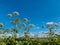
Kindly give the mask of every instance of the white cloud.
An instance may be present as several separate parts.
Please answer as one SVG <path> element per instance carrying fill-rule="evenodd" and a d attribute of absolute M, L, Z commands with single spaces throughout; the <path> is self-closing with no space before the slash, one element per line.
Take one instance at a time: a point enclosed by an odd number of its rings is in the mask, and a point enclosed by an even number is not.
<path fill-rule="evenodd" d="M 13 35 L 9 33 L 8 33 L 5 35 L 8 37 Z"/>
<path fill-rule="evenodd" d="M 4 37 L 2 36 L 8 37 L 13 35 L 11 33 L 7 33 L 5 34 L 0 34 L 0 37 Z M 19 33 L 18 35 L 17 33 L 17 38 L 20 37 Z"/>
<path fill-rule="evenodd" d="M 38 33 L 38 37 L 43 37 L 41 38 L 46 37 L 47 37 L 48 34 L 46 34 L 50 32 L 48 31 L 41 31 Z"/>
<path fill-rule="evenodd" d="M 54 24 L 54 22 L 48 22 L 45 24 Z"/>
<path fill-rule="evenodd" d="M 29 34 L 30 37 L 34 37 L 34 34 L 32 33 Z"/>

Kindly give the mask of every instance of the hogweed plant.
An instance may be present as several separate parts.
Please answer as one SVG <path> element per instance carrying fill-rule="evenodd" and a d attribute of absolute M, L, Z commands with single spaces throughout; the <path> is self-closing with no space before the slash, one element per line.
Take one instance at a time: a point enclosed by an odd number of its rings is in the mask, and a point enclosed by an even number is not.
<path fill-rule="evenodd" d="M 43 28 L 47 28 L 49 31 L 48 35 L 50 44 L 51 45 L 51 42 L 54 42 L 55 34 L 56 29 L 58 28 L 58 24 L 53 22 L 49 22 L 51 23 L 47 23 L 47 25 L 41 27 Z"/>
<path fill-rule="evenodd" d="M 58 40 L 56 41 L 56 40 L 54 40 L 56 37 L 59 37 L 59 35 L 58 34 L 55 34 L 55 30 L 58 28 L 58 24 L 57 23 L 52 23 L 52 22 L 51 23 L 47 23 L 47 25 L 44 26 L 43 24 L 42 28 L 47 28 L 50 31 L 46 33 L 44 32 L 42 34 L 46 34 L 47 35 L 47 38 L 44 37 L 44 38 L 41 38 L 37 36 L 40 36 L 38 34 L 34 34 L 29 31 L 33 30 L 33 28 L 35 28 L 36 27 L 36 25 L 34 25 L 34 24 L 30 23 L 30 20 L 27 18 L 20 19 L 19 15 L 20 16 L 20 13 L 16 11 L 13 12 L 8 14 L 7 14 L 7 16 L 10 21 L 9 23 L 9 26 L 11 24 L 11 27 L 8 28 L 4 28 L 6 25 L 3 24 L 3 23 L 0 23 L 0 45 L 60 45 L 60 42 L 59 41 L 60 41 L 60 38 L 57 38 Z M 21 34 L 21 31 L 24 31 L 22 32 L 23 34 Z M 30 33 L 33 37 L 30 36 Z M 23 35 L 22 37 L 21 35 Z M 18 35 L 18 34 L 20 34 Z M 19 37 L 18 36 L 19 36 Z M 18 38 L 17 37 L 18 37 Z M 52 40 L 53 40 L 53 41 Z M 53 42 L 53 43 L 52 43 Z"/>
<path fill-rule="evenodd" d="M 26 18 L 25 19 L 24 17 L 22 22 L 20 18 L 17 17 L 21 14 L 18 13 L 20 12 L 14 11 L 12 15 L 12 13 L 7 15 L 9 16 L 7 17 L 11 18 L 11 23 L 13 26 L 13 28 L 11 28 L 11 33 L 12 31 L 15 35 L 15 37 L 20 30 L 24 30 L 25 33 L 29 34 L 30 32 L 29 31 L 36 25 L 32 24 L 29 24 L 30 20 Z M 13 15 L 13 19 L 12 17 Z"/>

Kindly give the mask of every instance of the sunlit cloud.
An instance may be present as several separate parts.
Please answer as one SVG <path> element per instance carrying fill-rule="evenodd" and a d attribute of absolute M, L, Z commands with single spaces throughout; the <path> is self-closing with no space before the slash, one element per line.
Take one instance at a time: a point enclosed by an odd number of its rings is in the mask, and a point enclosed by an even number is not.
<path fill-rule="evenodd" d="M 34 34 L 32 33 L 29 34 L 30 37 L 34 37 Z"/>
<path fill-rule="evenodd" d="M 54 24 L 54 22 L 48 22 L 45 24 Z"/>

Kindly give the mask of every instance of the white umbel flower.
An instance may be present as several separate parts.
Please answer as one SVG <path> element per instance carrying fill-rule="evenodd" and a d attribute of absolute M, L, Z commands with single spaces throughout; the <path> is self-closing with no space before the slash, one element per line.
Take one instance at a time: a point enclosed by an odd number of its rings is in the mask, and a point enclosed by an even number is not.
<path fill-rule="evenodd" d="M 36 25 L 32 24 L 29 24 L 30 27 L 34 27 Z"/>
<path fill-rule="evenodd" d="M 26 24 L 24 23 L 22 23 L 22 26 L 26 26 Z"/>
<path fill-rule="evenodd" d="M 11 17 L 12 17 L 12 14 L 9 14 L 6 16 Z"/>
<path fill-rule="evenodd" d="M 0 23 L 0 27 L 3 27 L 3 23 Z"/>
<path fill-rule="evenodd" d="M 28 22 L 30 21 L 26 18 L 24 18 L 24 21 Z"/>
<path fill-rule="evenodd" d="M 12 13 L 16 16 L 19 15 L 19 12 L 16 11 Z"/>

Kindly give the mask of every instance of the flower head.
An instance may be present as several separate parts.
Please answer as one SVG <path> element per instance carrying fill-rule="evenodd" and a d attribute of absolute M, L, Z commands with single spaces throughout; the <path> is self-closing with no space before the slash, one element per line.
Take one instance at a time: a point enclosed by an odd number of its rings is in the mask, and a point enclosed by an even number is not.
<path fill-rule="evenodd" d="M 29 24 L 30 27 L 34 27 L 36 25 L 32 24 Z"/>
<path fill-rule="evenodd" d="M 58 23 L 54 23 L 55 26 L 58 27 Z"/>
<path fill-rule="evenodd" d="M 3 27 L 3 23 L 0 23 L 0 27 Z"/>
<path fill-rule="evenodd" d="M 9 14 L 6 16 L 11 17 L 12 17 L 12 14 Z"/>
<path fill-rule="evenodd" d="M 15 22 L 20 23 L 20 19 L 19 18 L 15 18 Z"/>
<path fill-rule="evenodd" d="M 28 22 L 30 21 L 26 18 L 24 18 L 25 23 L 26 22 Z"/>
<path fill-rule="evenodd" d="M 15 24 L 15 21 L 13 20 L 10 22 L 13 24 Z"/>
<path fill-rule="evenodd" d="M 22 26 L 26 26 L 26 24 L 24 23 L 22 23 Z"/>
<path fill-rule="evenodd" d="M 19 15 L 19 12 L 16 11 L 12 13 L 16 16 Z"/>
<path fill-rule="evenodd" d="M 28 30 L 30 29 L 26 27 L 25 29 L 24 27 L 24 30 Z"/>

